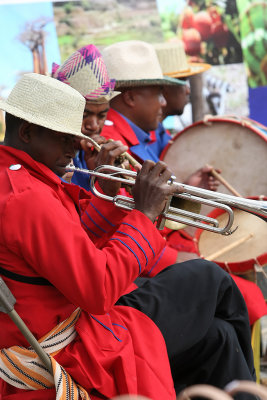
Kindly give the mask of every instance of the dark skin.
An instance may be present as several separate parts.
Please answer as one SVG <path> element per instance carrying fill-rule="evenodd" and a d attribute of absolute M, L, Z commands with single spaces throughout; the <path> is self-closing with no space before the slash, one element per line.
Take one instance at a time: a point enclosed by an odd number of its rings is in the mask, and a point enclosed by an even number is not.
<path fill-rule="evenodd" d="M 182 115 L 184 110 L 185 105 L 189 102 L 190 90 L 190 88 L 188 84 L 184 85 L 172 86 L 164 86 L 163 94 L 166 100 L 166 106 L 163 107 L 163 119 L 164 119 L 169 116 L 174 115 Z"/>
<path fill-rule="evenodd" d="M 151 86 L 138 88 L 126 89 L 112 100 L 112 107 L 116 109 L 132 121 L 138 126 L 142 127 L 143 130 L 148 131 L 155 129 L 163 115 L 164 111 L 168 106 L 162 93 L 175 93 L 180 91 L 180 98 L 176 102 L 183 112 L 184 105 L 188 102 L 188 97 L 190 90 L 188 85 L 180 86 Z M 83 118 L 82 133 L 91 138 L 102 146 L 100 153 L 93 148 L 90 142 L 82 141 L 80 146 L 85 152 L 85 159 L 88 170 L 93 170 L 98 166 L 103 164 L 116 165 L 116 159 L 124 152 L 129 149 L 120 143 L 115 145 L 107 144 L 106 139 L 100 136 L 106 117 L 109 107 L 109 102 L 98 104 L 87 101 L 86 104 Z M 219 183 L 211 174 L 212 166 L 205 166 L 191 175 L 184 183 L 193 186 L 198 186 L 210 190 L 217 190 Z M 113 189 L 111 183 L 102 182 L 102 185 L 109 186 L 110 195 L 114 195 L 118 187 L 116 184 Z"/>
<path fill-rule="evenodd" d="M 58 132 L 23 121 L 19 127 L 18 132 L 12 133 L 4 144 L 22 150 L 28 154 L 35 160 L 42 163 L 59 176 L 63 176 L 66 167 L 74 156 L 79 142 L 78 138 L 71 135 Z M 172 173 L 163 162 L 155 163 L 151 161 L 146 161 L 137 177 L 133 192 L 135 203 L 135 209 L 143 212 L 153 223 L 164 207 L 168 196 L 172 195 L 174 190 L 173 186 L 166 184 Z M 119 150 L 113 149 L 114 154 Z M 114 146 L 120 147 L 120 143 Z M 107 151 L 108 155 L 111 152 Z M 147 190 L 148 186 L 150 190 Z"/>
<path fill-rule="evenodd" d="M 163 90 L 163 94 L 166 100 L 166 104 L 163 108 L 163 116 L 162 120 L 169 116 L 176 115 L 182 115 L 184 110 L 185 105 L 189 102 L 190 90 L 188 82 L 186 85 L 168 86 L 164 86 Z M 211 172 L 213 168 L 212 166 L 206 165 L 190 175 L 184 183 L 191 186 L 195 186 L 209 190 L 216 191 L 219 185 L 219 181 L 215 179 Z M 179 79 L 187 82 L 187 78 L 179 78 Z M 219 174 L 221 171 L 217 169 L 216 170 Z"/>
<path fill-rule="evenodd" d="M 144 87 L 137 87 L 123 90 L 121 94 L 112 99 L 111 104 L 112 108 L 113 108 L 121 113 L 146 132 L 148 132 L 156 129 L 163 116 L 162 108 L 166 105 L 166 101 L 163 95 L 163 87 L 159 86 L 146 86 Z"/>
<path fill-rule="evenodd" d="M 172 87 L 148 87 L 144 88 L 138 88 L 126 89 L 112 100 L 111 104 L 113 108 L 120 112 L 147 132 L 156 128 L 159 122 L 163 117 L 164 110 L 167 106 L 165 99 L 163 100 L 162 95 L 165 91 L 172 92 Z M 93 149 L 90 143 L 85 141 L 81 142 L 83 150 L 85 151 L 85 158 L 88 169 L 94 169 L 96 166 L 106 164 L 113 165 L 116 163 L 116 159 L 122 152 L 127 151 L 127 147 L 116 147 L 117 143 L 103 144 L 107 142 L 99 133 L 92 135 L 83 130 L 83 133 L 93 138 L 98 144 L 102 145 L 100 153 Z M 219 182 L 212 176 L 210 172 L 213 167 L 205 166 L 194 173 L 184 182 L 189 185 L 202 187 L 211 190 L 217 190 Z M 188 97 L 190 92 L 188 85 L 184 86 L 177 86 L 180 97 L 178 103 L 181 113 L 185 105 L 188 101 Z M 109 195 L 114 196 L 117 192 L 120 186 L 116 184 L 105 181 L 99 181 L 101 187 L 104 192 L 109 192 Z M 197 254 L 184 252 L 178 252 L 177 262 L 181 262 L 190 259 L 198 258 Z M 91 115 L 95 116 L 95 109 L 92 103 L 86 102 L 87 113 L 91 109 Z M 148 113 L 148 105 L 150 105 L 150 112 Z M 103 185 L 109 185 L 108 188 Z"/>
<path fill-rule="evenodd" d="M 95 150 L 89 142 L 85 140 L 81 140 L 80 144 L 85 153 L 84 154 L 84 158 L 88 169 L 92 170 L 101 165 L 113 165 L 120 166 L 117 160 L 119 156 L 123 153 L 128 150 L 128 147 L 124 145 L 119 141 L 107 142 L 104 138 L 100 136 L 96 137 L 94 135 L 94 140 L 101 145 L 101 149 L 99 152 Z M 106 194 L 113 197 L 117 194 L 121 187 L 120 183 L 116 183 L 111 181 L 98 179 L 101 188 L 104 192 Z"/>
<path fill-rule="evenodd" d="M 85 109 L 83 114 L 82 133 L 87 136 L 92 137 L 98 135 L 100 135 L 104 125 L 104 123 L 106 119 L 109 108 L 109 102 L 107 102 L 99 104 L 86 101 L 86 104 Z"/>

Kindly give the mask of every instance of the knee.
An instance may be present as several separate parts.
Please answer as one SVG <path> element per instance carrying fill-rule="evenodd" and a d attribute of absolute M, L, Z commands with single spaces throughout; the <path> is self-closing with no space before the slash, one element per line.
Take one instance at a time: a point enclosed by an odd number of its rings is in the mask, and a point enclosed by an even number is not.
<path fill-rule="evenodd" d="M 214 262 L 203 259 L 196 259 L 192 260 L 189 260 L 182 263 L 179 263 L 169 267 L 173 269 L 187 271 L 192 274 L 201 276 L 205 276 L 206 279 L 211 279 L 211 281 L 215 280 L 217 281 L 221 281 L 225 279 L 227 281 L 233 281 L 229 273 L 225 271 Z"/>
<path fill-rule="evenodd" d="M 218 318 L 214 318 L 214 320 L 212 324 L 207 332 L 205 339 L 207 341 L 211 344 L 212 342 L 215 347 L 219 344 L 224 344 L 227 348 L 227 344 L 231 346 L 232 347 L 235 343 L 236 341 L 236 345 L 238 343 L 238 339 L 234 328 L 230 323 L 222 319 Z"/>

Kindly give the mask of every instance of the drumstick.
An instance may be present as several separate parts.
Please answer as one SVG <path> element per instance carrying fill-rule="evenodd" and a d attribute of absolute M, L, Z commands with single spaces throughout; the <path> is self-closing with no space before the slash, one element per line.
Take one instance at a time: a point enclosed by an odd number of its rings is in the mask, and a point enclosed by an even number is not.
<path fill-rule="evenodd" d="M 211 171 L 211 172 L 214 177 L 218 180 L 233 194 L 238 197 L 243 197 L 227 182 L 220 174 L 219 175 L 213 167 Z"/>
<path fill-rule="evenodd" d="M 249 234 L 243 237 L 228 245 L 217 251 L 206 257 L 204 257 L 205 259 L 210 261 L 215 260 L 216 260 L 217 257 L 220 256 L 230 250 L 231 250 L 239 245 L 243 243 L 252 237 L 253 235 L 254 234 L 250 233 Z"/>
<path fill-rule="evenodd" d="M 141 169 L 141 164 L 130 155 L 129 153 L 125 152 L 121 154 L 121 157 L 123 157 L 129 161 L 130 165 L 131 165 L 136 169 L 137 166 L 137 169 Z M 91 138 L 89 137 L 86 139 L 91 142 L 91 143 L 98 152 L 100 152 L 101 146 Z M 111 139 L 107 140 L 110 141 L 114 141 Z"/>

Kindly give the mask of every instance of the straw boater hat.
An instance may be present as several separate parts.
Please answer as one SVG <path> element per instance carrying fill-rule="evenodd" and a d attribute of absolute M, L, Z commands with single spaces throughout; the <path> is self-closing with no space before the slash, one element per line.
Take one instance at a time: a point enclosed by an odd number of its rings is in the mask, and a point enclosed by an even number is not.
<path fill-rule="evenodd" d="M 174 42 L 170 42 L 155 44 L 154 47 L 156 51 L 160 64 L 162 70 L 164 75 L 174 78 L 185 78 L 196 74 L 201 73 L 209 69 L 211 65 L 203 63 L 191 63 L 187 61 L 186 52 L 185 54 L 184 46 L 182 41 L 176 41 Z"/>
<path fill-rule="evenodd" d="M 85 103 L 85 99 L 74 89 L 50 77 L 34 73 L 30 73 L 24 75 L 13 88 L 6 101 L 0 99 L 0 109 L 1 109 L 17 117 L 34 124 L 59 132 L 73 135 L 86 139 L 87 137 L 81 133 L 81 128 Z"/>
<path fill-rule="evenodd" d="M 151 44 L 142 41 L 132 40 L 130 41 L 119 42 L 106 47 L 102 52 L 104 61 L 107 67 L 110 77 L 116 79 L 116 89 L 127 88 L 131 87 L 157 85 L 171 85 L 184 84 L 184 82 L 174 79 L 168 77 L 164 77 L 154 48 Z"/>
<path fill-rule="evenodd" d="M 52 68 L 52 77 L 57 79 L 67 84 L 78 91 L 79 93 L 83 95 L 86 100 L 95 103 L 101 104 L 109 101 L 120 93 L 114 91 L 115 83 L 115 79 L 109 79 L 108 73 L 100 52 L 95 45 L 90 44 L 90 45 L 85 46 L 75 52 L 64 62 L 62 66 L 53 63 Z"/>

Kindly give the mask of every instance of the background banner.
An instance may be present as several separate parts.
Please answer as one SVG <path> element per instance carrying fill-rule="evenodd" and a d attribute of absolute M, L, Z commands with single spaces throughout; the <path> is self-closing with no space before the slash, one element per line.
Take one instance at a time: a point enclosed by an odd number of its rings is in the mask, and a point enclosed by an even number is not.
<path fill-rule="evenodd" d="M 101 49 L 107 45 L 121 40 L 138 39 L 153 43 L 182 39 L 188 55 L 191 59 L 210 63 L 214 66 L 203 75 L 204 89 L 203 95 L 207 100 L 207 113 L 220 114 L 232 113 L 243 116 L 248 116 L 267 125 L 267 114 L 263 108 L 267 101 L 266 77 L 267 73 L 267 21 L 267 6 L 265 2 L 246 0 L 198 0 L 194 1 L 176 0 L 75 0 L 71 1 L 25 0 L 0 0 L 0 31 L 2 39 L 0 44 L 1 54 L 5 55 L 0 67 L 0 96 L 6 98 L 21 74 L 28 72 L 50 73 L 53 62 L 60 64 L 74 51 L 86 44 L 93 43 Z M 183 125 L 191 124 L 190 111 L 185 111 Z M 3 115 L 0 114 L 0 131 L 3 131 Z M 208 104 L 211 97 L 214 104 Z"/>

